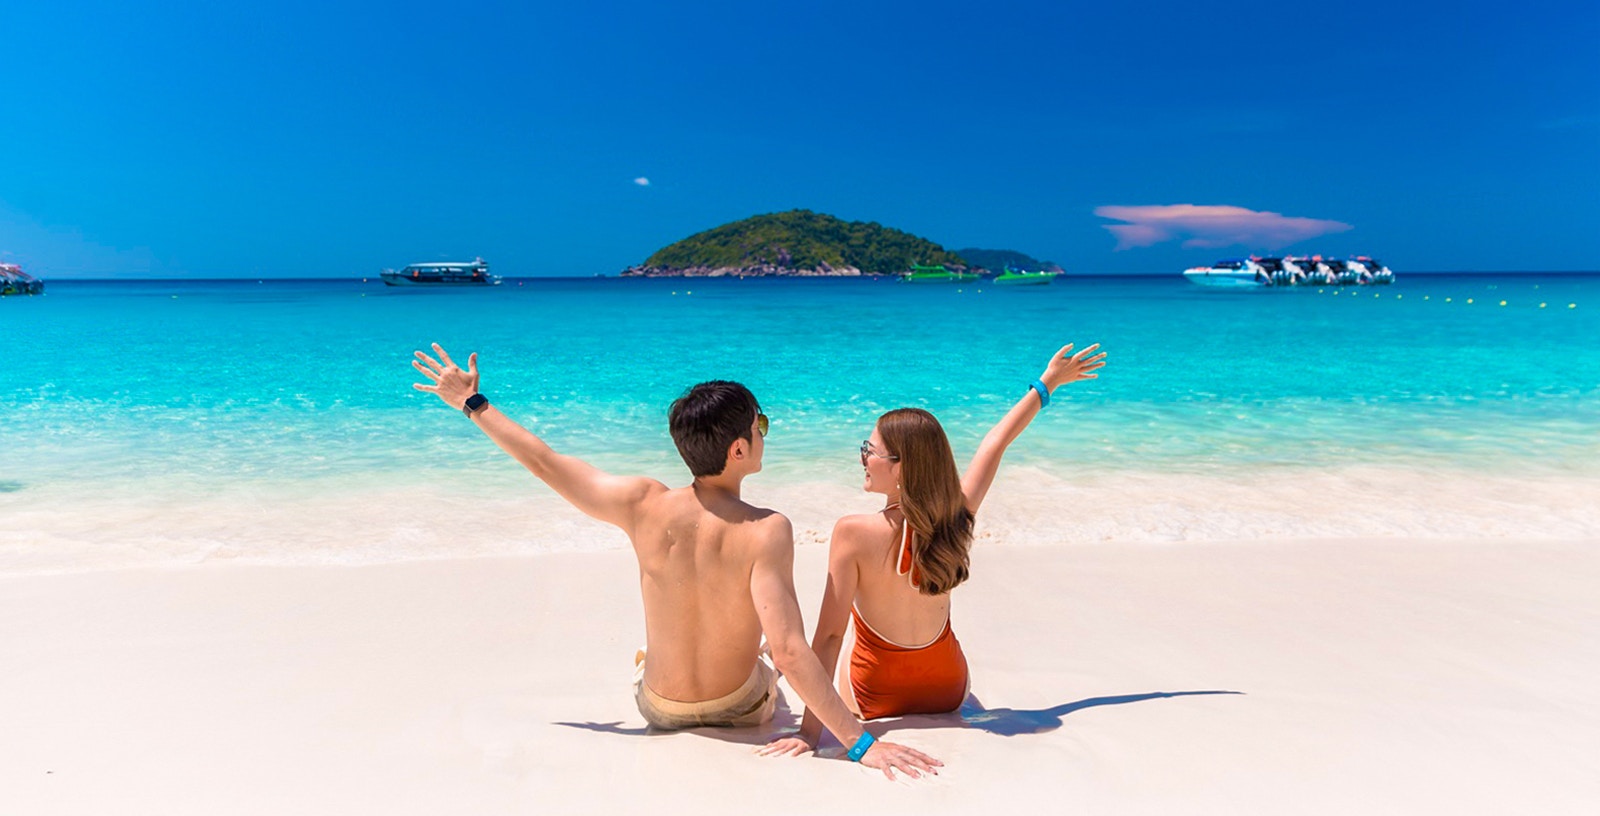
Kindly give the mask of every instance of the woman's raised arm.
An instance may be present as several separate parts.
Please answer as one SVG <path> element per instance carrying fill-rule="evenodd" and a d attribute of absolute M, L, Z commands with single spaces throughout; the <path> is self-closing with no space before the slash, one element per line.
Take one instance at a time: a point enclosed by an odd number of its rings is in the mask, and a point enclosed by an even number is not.
<path fill-rule="evenodd" d="M 1076 353 L 1072 353 L 1073 344 L 1066 345 L 1053 356 L 1040 378 L 1030 389 L 985 436 L 962 478 L 962 487 L 967 509 L 975 514 L 992 484 L 1005 451 L 1048 402 L 1048 396 L 1056 387 L 1080 380 L 1097 378 L 1097 374 L 1091 373 L 1104 366 L 1105 352 L 1095 353 L 1100 344 L 1095 343 Z"/>

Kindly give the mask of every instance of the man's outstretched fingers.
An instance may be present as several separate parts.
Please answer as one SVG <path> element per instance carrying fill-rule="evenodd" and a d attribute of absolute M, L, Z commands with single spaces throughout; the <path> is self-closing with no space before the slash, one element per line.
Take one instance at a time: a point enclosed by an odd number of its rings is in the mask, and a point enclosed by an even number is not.
<path fill-rule="evenodd" d="M 443 366 L 432 357 L 421 351 L 416 351 L 415 356 L 426 364 L 437 373 L 442 373 Z"/>
<path fill-rule="evenodd" d="M 454 364 L 447 352 L 437 343 L 432 343 L 432 347 L 442 360 L 446 366 L 453 366 Z"/>

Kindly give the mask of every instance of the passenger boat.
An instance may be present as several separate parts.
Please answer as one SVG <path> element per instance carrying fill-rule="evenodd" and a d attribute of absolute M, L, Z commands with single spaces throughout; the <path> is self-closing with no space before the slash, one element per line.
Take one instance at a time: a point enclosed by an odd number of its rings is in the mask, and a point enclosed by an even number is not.
<path fill-rule="evenodd" d="M 980 276 L 976 273 L 950 270 L 942 265 L 925 266 L 918 264 L 912 264 L 911 269 L 899 275 L 899 281 L 903 283 L 950 283 L 969 282 L 978 280 Z"/>
<path fill-rule="evenodd" d="M 14 264 L 0 263 L 0 295 L 27 295 L 44 294 L 44 285 L 42 281 L 22 271 L 21 266 Z"/>
<path fill-rule="evenodd" d="M 1059 272 L 1041 270 L 1033 272 L 1015 268 L 1007 265 L 1002 273 L 994 278 L 992 282 L 997 285 L 1039 285 L 1048 284 L 1061 273 Z"/>
<path fill-rule="evenodd" d="M 393 286 L 489 286 L 502 284 L 502 278 L 491 274 L 487 263 L 480 257 L 471 262 L 418 263 L 409 265 L 397 271 L 387 269 L 382 271 L 381 277 L 385 284 Z"/>

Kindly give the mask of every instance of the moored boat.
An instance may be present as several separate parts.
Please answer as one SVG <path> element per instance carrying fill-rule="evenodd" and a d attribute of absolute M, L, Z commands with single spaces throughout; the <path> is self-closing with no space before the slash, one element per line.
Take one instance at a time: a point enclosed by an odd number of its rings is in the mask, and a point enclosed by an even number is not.
<path fill-rule="evenodd" d="M 1198 285 L 1216 288 L 1255 288 L 1272 285 L 1272 279 L 1265 268 L 1250 258 L 1220 260 L 1208 267 L 1195 267 L 1185 270 L 1183 274 L 1187 280 Z"/>
<path fill-rule="evenodd" d="M 911 270 L 900 274 L 899 281 L 903 283 L 955 283 L 977 281 L 980 276 L 976 273 L 948 269 L 942 265 L 926 266 L 912 263 Z"/>
<path fill-rule="evenodd" d="M 995 277 L 992 282 L 997 285 L 1038 285 L 1049 284 L 1060 272 L 1041 270 L 1032 272 L 1012 267 L 1008 265 L 1001 274 Z"/>
<path fill-rule="evenodd" d="M 26 295 L 43 294 L 44 290 L 43 282 L 23 271 L 19 265 L 14 264 L 0 263 L 0 295 Z"/>
<path fill-rule="evenodd" d="M 399 270 L 383 270 L 381 277 L 385 284 L 393 286 L 482 286 L 499 285 L 503 278 L 490 273 L 488 264 L 480 257 L 471 262 L 448 262 L 411 264 Z"/>

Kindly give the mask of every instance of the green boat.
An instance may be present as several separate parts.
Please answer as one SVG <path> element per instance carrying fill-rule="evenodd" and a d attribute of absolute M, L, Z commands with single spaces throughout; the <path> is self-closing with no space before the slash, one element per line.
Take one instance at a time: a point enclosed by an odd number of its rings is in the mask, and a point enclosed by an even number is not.
<path fill-rule="evenodd" d="M 912 263 L 911 270 L 900 274 L 899 280 L 903 283 L 954 283 L 978 281 L 981 275 L 975 273 L 949 270 L 942 265 L 926 266 Z"/>
<path fill-rule="evenodd" d="M 993 279 L 993 283 L 997 285 L 1041 285 L 1048 284 L 1061 273 L 1040 270 L 1036 272 L 1032 272 L 1014 268 L 1008 265 L 1002 273 Z"/>

